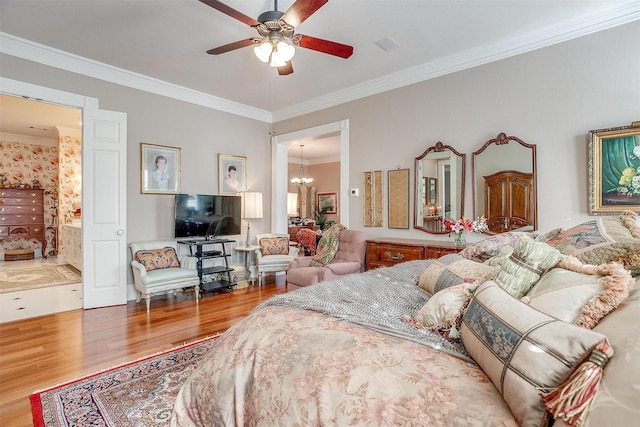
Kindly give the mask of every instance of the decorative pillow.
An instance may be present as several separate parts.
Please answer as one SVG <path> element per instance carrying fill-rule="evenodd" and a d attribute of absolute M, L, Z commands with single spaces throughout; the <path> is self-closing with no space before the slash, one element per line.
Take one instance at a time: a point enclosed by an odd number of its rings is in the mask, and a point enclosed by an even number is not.
<path fill-rule="evenodd" d="M 491 380 L 506 402 L 519 425 L 536 426 L 547 425 L 549 415 L 544 406 L 556 417 L 577 425 L 582 422 L 595 395 L 604 365 L 613 354 L 613 350 L 608 344 L 604 335 L 557 320 L 526 305 L 511 296 L 491 280 L 478 287 L 464 315 L 461 330 L 462 342 L 469 353 Z M 584 400 L 579 400 L 575 414 L 564 400 L 567 388 L 576 393 L 584 393 Z M 590 356 L 603 362 L 599 368 L 591 361 Z M 591 368 L 591 378 L 584 372 Z"/>
<path fill-rule="evenodd" d="M 146 271 L 150 271 L 158 269 L 171 268 L 181 267 L 180 266 L 175 249 L 172 247 L 165 247 L 161 249 L 140 250 L 135 253 L 134 259 L 145 266 Z"/>
<path fill-rule="evenodd" d="M 339 246 L 339 239 L 340 231 L 345 227 L 340 224 L 335 224 L 324 232 L 318 243 L 316 252 L 311 261 L 310 266 L 315 267 L 319 267 L 324 266 L 331 262 L 335 256 Z"/>
<path fill-rule="evenodd" d="M 513 250 L 507 259 L 502 262 L 500 270 L 494 280 L 512 295 L 519 298 L 525 295 L 545 271 L 556 265 L 562 256 L 560 252 L 543 242 L 537 242 L 527 237 L 521 237 L 514 245 Z"/>
<path fill-rule="evenodd" d="M 463 283 L 443 289 L 432 296 L 418 312 L 415 317 L 415 321 L 418 327 L 430 330 L 438 334 L 451 341 L 460 340 L 459 329 L 463 314 L 473 295 L 473 291 L 478 287 L 478 282 L 472 283 Z"/>
<path fill-rule="evenodd" d="M 261 248 L 262 255 L 288 255 L 289 251 L 289 239 L 286 237 L 269 237 L 260 239 L 259 244 Z"/>
<path fill-rule="evenodd" d="M 519 238 L 524 236 L 531 238 L 531 234 L 527 232 L 507 232 L 495 235 L 489 238 L 480 241 L 472 245 L 467 247 L 458 253 L 460 256 L 474 261 L 483 262 L 497 255 L 506 248 L 510 248 Z"/>
<path fill-rule="evenodd" d="M 636 214 L 630 211 L 626 211 L 619 217 L 607 216 L 583 223 L 565 231 L 555 238 L 546 242 L 565 254 L 574 256 L 584 263 L 598 265 L 609 262 L 623 254 L 640 249 L 640 229 L 636 222 Z M 640 269 L 640 262 L 633 262 L 629 269 Z"/>
<path fill-rule="evenodd" d="M 461 283 L 478 281 L 480 283 L 495 278 L 500 269 L 477 262 L 466 259 L 457 254 L 449 254 L 441 257 L 436 260 L 432 261 L 419 278 L 418 286 L 428 294 L 433 295 L 442 290 Z"/>
<path fill-rule="evenodd" d="M 265 237 L 260 240 L 260 250 L 262 253 L 262 255 L 289 255 L 289 237 Z"/>
<path fill-rule="evenodd" d="M 576 258 L 572 256 L 567 256 L 559 262 L 558 267 L 547 272 L 527 294 L 522 301 L 532 307 L 565 322 L 591 329 L 606 315 L 613 310 L 628 297 L 630 291 L 635 284 L 630 272 L 624 269 L 620 264 L 612 263 L 596 266 L 583 264 Z"/>

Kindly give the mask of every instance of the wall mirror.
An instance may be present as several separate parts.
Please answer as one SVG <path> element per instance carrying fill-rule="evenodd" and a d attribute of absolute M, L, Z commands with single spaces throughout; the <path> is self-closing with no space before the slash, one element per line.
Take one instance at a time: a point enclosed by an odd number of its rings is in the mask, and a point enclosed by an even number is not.
<path fill-rule="evenodd" d="M 487 224 L 491 233 L 498 233 L 518 229 L 525 231 L 537 229 L 537 186 L 536 163 L 536 146 L 525 142 L 514 136 L 508 136 L 504 133 L 500 133 L 497 137 L 489 140 L 477 151 L 472 154 L 473 197 L 474 205 L 474 217 L 483 216 L 487 217 Z"/>
<path fill-rule="evenodd" d="M 439 234 L 447 233 L 442 225 L 443 217 L 456 219 L 462 216 L 464 212 L 465 153 L 461 154 L 449 145 L 445 145 L 441 142 L 437 142 L 434 146 L 428 148 L 420 156 L 415 158 L 415 169 L 414 228 L 428 233 Z"/>

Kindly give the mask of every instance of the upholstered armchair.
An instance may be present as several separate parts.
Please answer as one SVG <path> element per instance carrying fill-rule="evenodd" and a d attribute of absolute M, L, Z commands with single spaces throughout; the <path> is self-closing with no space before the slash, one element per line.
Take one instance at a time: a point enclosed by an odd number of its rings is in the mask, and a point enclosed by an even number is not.
<path fill-rule="evenodd" d="M 267 233 L 265 234 L 257 234 L 256 239 L 259 247 L 256 251 L 256 264 L 258 276 L 258 284 L 262 285 L 262 274 L 269 272 L 278 272 L 282 271 L 286 272 L 289 268 L 289 263 L 298 256 L 299 248 L 289 245 L 289 234 Z"/>
<path fill-rule="evenodd" d="M 312 285 L 316 283 L 333 279 L 349 274 L 363 272 L 365 267 L 366 239 L 366 233 L 359 231 L 344 229 L 340 231 L 338 248 L 332 260 L 323 266 L 310 266 L 314 256 L 298 257 L 289 264 L 289 269 L 287 273 L 287 284 L 288 290 L 293 290 L 298 288 Z"/>
<path fill-rule="evenodd" d="M 196 267 L 197 258 L 189 256 L 177 256 L 177 241 L 148 241 L 144 242 L 133 242 L 129 244 L 133 259 L 131 263 L 137 296 L 136 302 L 140 302 L 143 294 L 145 298 L 147 311 L 149 313 L 151 295 L 156 293 L 170 291 L 177 292 L 175 290 L 190 287 L 195 287 L 194 291 L 196 302 L 199 296 L 199 279 Z"/>

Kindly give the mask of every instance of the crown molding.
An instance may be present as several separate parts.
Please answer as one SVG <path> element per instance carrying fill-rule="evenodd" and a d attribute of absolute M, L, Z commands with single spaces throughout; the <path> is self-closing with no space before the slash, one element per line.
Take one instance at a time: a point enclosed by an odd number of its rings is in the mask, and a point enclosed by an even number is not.
<path fill-rule="evenodd" d="M 68 71 L 132 88 L 264 122 L 271 123 L 299 116 L 398 88 L 503 59 L 608 29 L 640 19 L 640 2 L 635 0 L 606 3 L 596 11 L 542 27 L 524 36 L 481 46 L 359 84 L 349 88 L 331 93 L 285 108 L 271 112 L 228 100 L 86 58 L 8 34 L 0 31 L 0 53 L 6 54 Z"/>
<path fill-rule="evenodd" d="M 318 97 L 296 105 L 273 111 L 273 122 L 281 121 L 395 89 L 500 60 L 591 34 L 635 21 L 640 19 L 640 1 L 630 0 L 605 5 L 596 11 L 542 27 L 524 36 L 513 38 L 467 50 L 432 61 L 427 63 L 371 80 L 349 88 Z"/>
<path fill-rule="evenodd" d="M 197 91 L 90 59 L 5 33 L 0 31 L 0 53 L 3 53 L 86 76 L 132 88 L 202 106 L 269 123 L 272 119 L 270 112 Z"/>

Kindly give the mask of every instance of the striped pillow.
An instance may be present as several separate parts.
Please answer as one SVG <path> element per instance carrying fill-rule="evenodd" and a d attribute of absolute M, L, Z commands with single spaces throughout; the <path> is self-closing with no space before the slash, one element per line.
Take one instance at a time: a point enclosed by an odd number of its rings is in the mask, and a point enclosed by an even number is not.
<path fill-rule="evenodd" d="M 541 396 L 559 389 L 567 379 L 593 352 L 597 345 L 604 362 L 612 355 L 612 349 L 608 345 L 604 336 L 594 331 L 560 321 L 530 307 L 513 297 L 493 281 L 487 281 L 478 288 L 464 315 L 461 330 L 462 342 L 469 353 L 491 380 L 506 402 L 519 425 L 545 426 L 550 416 L 547 412 Z M 581 390 L 589 385 L 575 379 L 571 387 Z M 581 417 L 589 409 L 587 404 L 576 416 Z M 594 383 L 591 398 L 595 395 L 598 383 Z"/>

